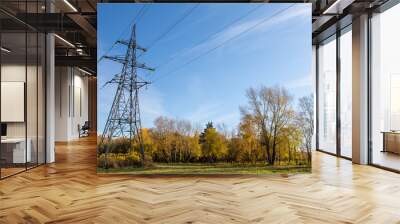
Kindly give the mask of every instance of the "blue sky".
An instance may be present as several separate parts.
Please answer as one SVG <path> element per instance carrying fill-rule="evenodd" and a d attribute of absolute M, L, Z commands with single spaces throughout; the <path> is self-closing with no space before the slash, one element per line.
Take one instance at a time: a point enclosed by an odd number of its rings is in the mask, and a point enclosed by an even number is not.
<path fill-rule="evenodd" d="M 138 71 L 143 80 L 155 81 L 140 93 L 140 104 L 143 127 L 152 127 L 155 117 L 162 116 L 189 120 L 194 124 L 202 127 L 208 121 L 213 121 L 216 125 L 224 123 L 228 128 L 236 128 L 240 120 L 239 106 L 247 105 L 245 93 L 249 87 L 270 86 L 278 85 L 285 86 L 296 99 L 313 92 L 311 72 L 311 4 L 274 4 L 270 3 L 250 4 L 223 4 L 212 3 L 208 4 L 199 4 L 185 19 L 180 22 L 166 35 L 152 46 L 147 53 L 140 57 L 139 61 L 153 67 L 162 66 L 153 73 Z M 98 4 L 98 57 L 104 54 L 122 33 L 123 39 L 129 39 L 129 32 L 127 28 L 144 4 Z M 147 47 L 181 17 L 197 4 L 160 4 L 152 3 L 136 25 L 137 41 L 140 46 Z M 98 66 L 98 117 L 99 131 L 102 132 L 106 118 L 110 108 L 116 88 L 110 85 L 102 88 L 103 84 L 121 71 L 121 65 L 103 59 Z M 108 55 L 124 55 L 125 47 L 114 47 Z M 185 66 L 182 66 L 189 61 L 220 45 L 217 49 Z M 243 18 L 228 27 L 226 26 L 239 18 Z M 280 10 L 286 10 L 278 14 Z"/>

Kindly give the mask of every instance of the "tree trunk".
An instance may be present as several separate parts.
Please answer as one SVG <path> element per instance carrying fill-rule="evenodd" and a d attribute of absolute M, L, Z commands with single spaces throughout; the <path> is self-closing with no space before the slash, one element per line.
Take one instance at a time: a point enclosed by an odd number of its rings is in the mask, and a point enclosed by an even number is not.
<path fill-rule="evenodd" d="M 275 164 L 276 156 L 276 141 L 274 137 L 274 139 L 272 148 L 272 152 L 271 165 L 274 165 Z"/>

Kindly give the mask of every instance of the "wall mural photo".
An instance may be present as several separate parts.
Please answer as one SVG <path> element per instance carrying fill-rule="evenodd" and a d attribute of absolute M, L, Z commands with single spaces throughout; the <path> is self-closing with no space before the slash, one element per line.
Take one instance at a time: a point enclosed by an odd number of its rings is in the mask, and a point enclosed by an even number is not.
<path fill-rule="evenodd" d="M 245 3 L 235 4 L 201 3 L 169 4 L 148 3 L 116 4 L 98 4 L 98 126 L 97 169 L 100 173 L 153 174 L 286 174 L 311 172 L 311 152 L 314 136 L 314 93 L 312 76 L 311 15 L 311 4 Z"/>

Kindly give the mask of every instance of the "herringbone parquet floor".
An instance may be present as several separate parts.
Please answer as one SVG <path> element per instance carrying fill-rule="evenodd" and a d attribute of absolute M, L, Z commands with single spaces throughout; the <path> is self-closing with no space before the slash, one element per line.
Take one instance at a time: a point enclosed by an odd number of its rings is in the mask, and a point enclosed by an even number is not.
<path fill-rule="evenodd" d="M 353 165 L 348 161 L 320 153 L 315 153 L 313 159 L 313 173 L 287 176 L 276 175 L 264 176 L 188 176 L 184 177 L 152 176 L 142 177 L 117 175 L 111 176 L 95 174 L 95 138 L 87 138 L 86 140 L 57 145 L 57 163 L 40 167 L 10 178 L 0 181 L 0 223 L 173 223 L 373 223 L 400 223 L 400 175 L 372 167 Z"/>

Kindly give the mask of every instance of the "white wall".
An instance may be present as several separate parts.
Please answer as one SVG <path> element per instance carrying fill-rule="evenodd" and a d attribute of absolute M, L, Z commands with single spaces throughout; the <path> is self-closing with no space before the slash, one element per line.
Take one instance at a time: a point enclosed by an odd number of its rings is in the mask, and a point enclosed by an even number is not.
<path fill-rule="evenodd" d="M 55 120 L 55 141 L 64 141 L 68 140 L 69 127 L 68 122 L 68 115 L 69 117 L 68 110 L 69 107 L 68 102 L 69 98 L 68 94 L 68 90 L 70 82 L 70 79 L 68 75 L 68 67 L 56 67 L 55 70 L 55 114 L 54 112 Z"/>
<path fill-rule="evenodd" d="M 55 98 L 55 141 L 67 141 L 79 138 L 78 125 L 83 125 L 88 119 L 88 78 L 81 72 L 78 69 L 70 67 L 56 67 Z"/>
<path fill-rule="evenodd" d="M 75 72 L 74 78 L 74 90 L 73 94 L 76 94 L 73 96 L 74 100 L 74 108 L 72 108 L 72 114 L 75 116 L 72 116 L 71 124 L 72 128 L 71 132 L 72 136 L 77 137 L 79 137 L 78 127 L 77 129 L 78 124 L 83 125 L 85 121 L 88 121 L 88 77 L 85 77 L 80 74 L 84 74 L 80 72 L 77 76 Z M 74 71 L 76 72 L 77 70 Z"/>

